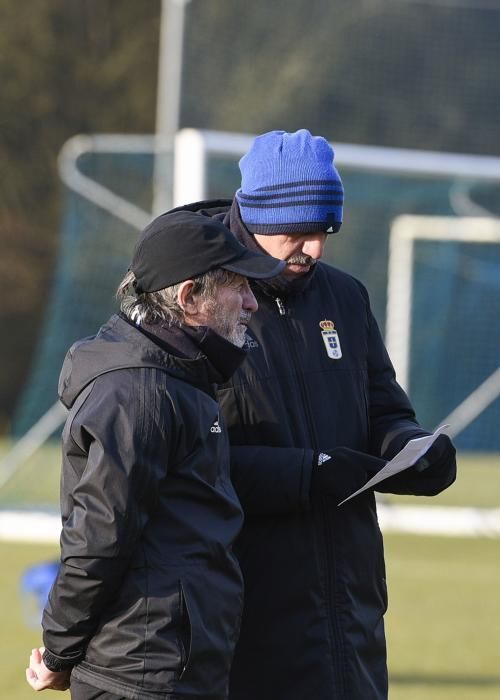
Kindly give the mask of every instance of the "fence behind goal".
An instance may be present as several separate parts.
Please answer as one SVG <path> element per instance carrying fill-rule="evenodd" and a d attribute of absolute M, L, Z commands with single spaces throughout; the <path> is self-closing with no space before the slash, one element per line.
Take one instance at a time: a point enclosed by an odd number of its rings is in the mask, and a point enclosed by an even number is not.
<path fill-rule="evenodd" d="M 115 308 L 114 291 L 125 270 L 138 232 L 151 218 L 155 164 L 154 137 L 93 136 L 71 141 L 61 153 L 61 171 L 64 182 L 65 202 L 59 259 L 44 329 L 29 382 L 16 410 L 15 431 L 20 436 L 56 402 L 57 377 L 65 352 L 74 339 L 93 333 Z M 347 192 L 342 232 L 329 238 L 325 259 L 360 278 L 367 285 L 376 317 L 385 333 L 390 229 L 400 215 L 460 217 L 500 217 L 500 159 L 340 144 L 335 144 L 336 160 Z M 456 242 L 444 241 L 421 253 L 432 262 L 428 266 L 418 263 L 412 273 L 418 302 L 412 309 L 410 362 L 408 389 L 422 423 L 430 428 L 454 410 L 499 363 L 496 348 L 500 339 L 500 319 L 494 299 L 500 277 L 500 246 L 457 248 Z M 252 142 L 252 135 L 184 130 L 177 134 L 172 204 L 181 204 L 197 200 L 232 196 L 239 183 L 238 160 Z M 499 423 L 500 405 L 497 399 L 457 436 L 458 447 L 477 450 L 500 450 L 500 431 L 479 427 L 485 420 Z M 455 372 L 443 372 L 452 357 Z M 474 238 L 474 219 L 470 218 L 470 234 Z"/>

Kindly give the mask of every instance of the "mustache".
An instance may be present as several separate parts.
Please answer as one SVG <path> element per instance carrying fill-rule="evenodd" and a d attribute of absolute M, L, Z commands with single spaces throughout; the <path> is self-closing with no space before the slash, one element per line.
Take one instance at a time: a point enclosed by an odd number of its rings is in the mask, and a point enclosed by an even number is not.
<path fill-rule="evenodd" d="M 290 265 L 294 264 L 312 266 L 316 264 L 317 260 L 308 255 L 302 253 L 298 253 L 293 255 L 286 260 L 287 264 Z"/>

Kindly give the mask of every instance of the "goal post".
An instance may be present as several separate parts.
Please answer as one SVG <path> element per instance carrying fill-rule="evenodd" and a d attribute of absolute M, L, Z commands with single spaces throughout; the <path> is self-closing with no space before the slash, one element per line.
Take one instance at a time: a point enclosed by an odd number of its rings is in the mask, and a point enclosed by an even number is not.
<path fill-rule="evenodd" d="M 390 231 L 386 323 L 386 345 L 396 370 L 398 381 L 417 403 L 423 399 L 423 385 L 431 392 L 427 376 L 434 382 L 433 396 L 448 395 L 448 402 L 436 399 L 437 404 L 447 407 L 439 416 L 439 422 L 450 422 L 452 435 L 456 436 L 466 430 L 484 412 L 496 405 L 495 416 L 500 417 L 500 354 L 497 349 L 500 339 L 500 219 L 490 217 L 402 216 L 395 218 Z M 500 449 L 499 439 L 490 434 L 489 439 Z M 473 442 L 476 449 L 482 446 Z"/>
<path fill-rule="evenodd" d="M 13 435 L 22 436 L 37 424 L 36 430 L 20 449 L 0 463 L 0 473 L 10 474 L 26 449 L 33 449 L 35 442 L 53 434 L 52 422 L 41 419 L 48 410 L 57 417 L 56 396 L 57 379 L 66 350 L 76 339 L 93 333 L 116 307 L 114 291 L 126 268 L 138 233 L 152 217 L 155 188 L 159 186 L 155 164 L 160 145 L 162 160 L 174 159 L 174 170 L 165 168 L 173 177 L 164 181 L 166 208 L 211 198 L 232 197 L 240 182 L 238 161 L 255 139 L 254 134 L 183 129 L 176 134 L 173 153 L 153 135 L 93 134 L 72 137 L 62 149 L 59 162 L 63 193 L 60 247 L 42 329 L 33 358 L 33 366 L 12 416 Z M 500 211 L 498 189 L 500 181 L 500 158 L 369 146 L 334 142 L 335 157 L 346 189 L 344 224 L 339 235 L 332 236 L 325 251 L 325 261 L 341 268 L 361 279 L 369 291 L 373 310 L 384 333 L 386 320 L 389 232 L 393 222 L 407 215 L 448 216 L 455 221 L 466 214 L 469 227 L 473 220 L 469 214 Z M 407 321 L 399 319 L 390 343 L 404 383 L 411 373 L 409 346 L 412 342 L 402 331 Z M 479 387 L 495 369 L 489 360 L 468 393 Z M 390 243 L 400 247 L 399 257 L 412 254 L 414 242 L 405 240 Z M 415 293 L 400 279 L 397 297 Z M 446 407 L 445 414 L 457 407 L 463 397 Z"/>
<path fill-rule="evenodd" d="M 336 166 L 349 171 L 367 173 L 376 177 L 382 175 L 410 176 L 433 180 L 450 180 L 452 185 L 449 189 L 456 208 L 469 209 L 476 206 L 468 196 L 471 186 L 478 182 L 500 182 L 500 158 L 467 154 L 437 152 L 343 143 L 334 143 Z M 212 195 L 212 189 L 221 185 L 216 176 L 211 160 L 219 158 L 229 160 L 232 165 L 231 190 L 223 193 L 230 197 L 238 186 L 239 174 L 237 166 L 238 160 L 248 151 L 256 136 L 252 134 L 185 128 L 177 132 L 174 142 L 175 155 L 173 185 L 173 206 L 179 206 L 188 202 L 203 200 Z M 221 196 L 221 191 L 216 191 L 213 196 Z"/>

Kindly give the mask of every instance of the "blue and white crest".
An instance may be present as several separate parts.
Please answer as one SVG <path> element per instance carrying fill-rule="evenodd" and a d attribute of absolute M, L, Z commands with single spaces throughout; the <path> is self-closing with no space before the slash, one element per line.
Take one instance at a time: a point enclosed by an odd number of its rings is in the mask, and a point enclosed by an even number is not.
<path fill-rule="evenodd" d="M 340 359 L 342 356 L 342 352 L 339 338 L 337 330 L 336 330 L 333 322 L 329 320 L 324 320 L 318 323 L 321 329 L 321 333 L 328 357 L 332 359 Z"/>

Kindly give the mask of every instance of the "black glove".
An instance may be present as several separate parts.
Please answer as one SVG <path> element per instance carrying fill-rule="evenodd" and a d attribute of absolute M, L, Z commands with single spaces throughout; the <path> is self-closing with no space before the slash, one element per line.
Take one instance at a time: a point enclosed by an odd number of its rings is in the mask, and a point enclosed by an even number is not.
<path fill-rule="evenodd" d="M 379 483 L 376 487 L 377 491 L 384 493 L 412 495 L 419 496 L 435 496 L 452 484 L 456 477 L 456 451 L 449 437 L 441 434 L 422 457 L 411 467 Z M 422 437 L 418 435 L 413 437 Z"/>
<path fill-rule="evenodd" d="M 444 434 L 440 434 L 426 453 L 412 466 L 415 472 L 425 472 L 421 477 L 430 482 L 431 481 L 435 486 L 434 492 L 427 495 L 435 495 L 452 484 L 456 477 L 456 451 L 449 437 Z"/>
<path fill-rule="evenodd" d="M 333 497 L 339 502 L 361 487 L 372 477 L 386 465 L 386 460 L 344 447 L 338 447 L 314 454 L 311 479 L 310 494 L 312 500 L 322 495 L 328 495 Z"/>

